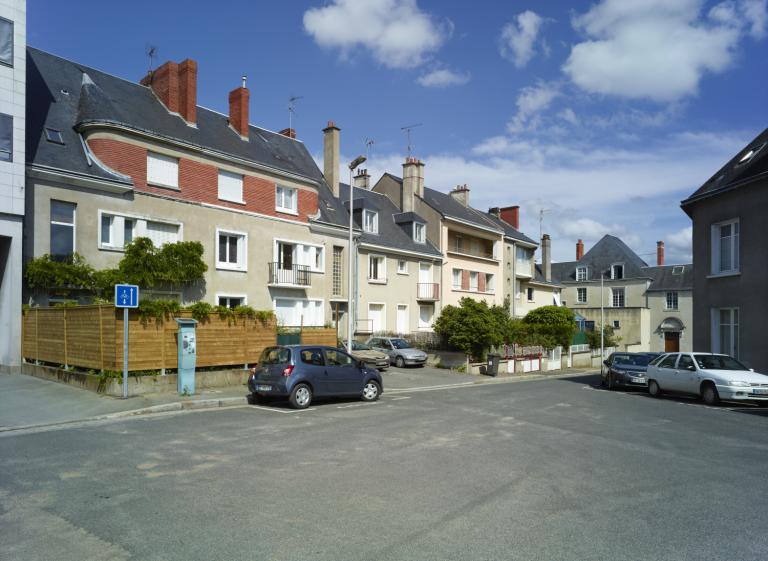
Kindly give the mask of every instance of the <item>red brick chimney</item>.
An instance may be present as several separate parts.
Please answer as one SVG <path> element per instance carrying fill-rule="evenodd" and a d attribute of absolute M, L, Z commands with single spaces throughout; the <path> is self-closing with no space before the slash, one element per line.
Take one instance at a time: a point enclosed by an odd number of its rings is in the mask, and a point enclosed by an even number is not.
<path fill-rule="evenodd" d="M 665 259 L 665 246 L 663 241 L 657 241 L 657 266 L 663 266 Z"/>
<path fill-rule="evenodd" d="M 576 261 L 580 261 L 584 254 L 584 245 L 582 239 L 578 239 L 576 246 Z"/>
<path fill-rule="evenodd" d="M 279 134 L 294 139 L 296 138 L 296 133 L 295 129 L 291 128 L 286 128 L 280 131 L 279 130 Z"/>
<path fill-rule="evenodd" d="M 150 72 L 139 82 L 143 85 L 149 86 L 158 98 L 170 112 L 177 113 L 190 124 L 196 123 L 196 101 L 197 63 L 190 59 L 186 59 L 179 64 L 169 61 L 165 63 L 155 70 Z"/>
<path fill-rule="evenodd" d="M 250 95 L 249 90 L 245 87 L 246 77 L 243 76 L 241 87 L 237 88 L 229 93 L 229 121 L 230 125 L 244 140 L 248 140 L 249 136 L 249 130 L 248 126 L 249 120 L 249 99 Z"/>
<path fill-rule="evenodd" d="M 505 207 L 501 208 L 499 213 L 501 219 L 519 231 L 519 206 L 515 205 L 516 206 Z"/>

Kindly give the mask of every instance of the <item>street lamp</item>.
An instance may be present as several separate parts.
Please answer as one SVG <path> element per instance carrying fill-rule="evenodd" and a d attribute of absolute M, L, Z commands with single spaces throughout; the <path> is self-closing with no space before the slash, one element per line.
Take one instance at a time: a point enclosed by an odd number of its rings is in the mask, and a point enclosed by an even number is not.
<path fill-rule="evenodd" d="M 352 310 L 353 308 L 353 292 L 352 288 L 353 280 L 353 207 L 353 180 L 352 173 L 355 168 L 365 162 L 367 158 L 361 155 L 349 163 L 349 224 L 348 269 L 348 313 L 347 326 L 348 330 L 347 339 L 347 351 L 352 352 L 353 324 Z"/>

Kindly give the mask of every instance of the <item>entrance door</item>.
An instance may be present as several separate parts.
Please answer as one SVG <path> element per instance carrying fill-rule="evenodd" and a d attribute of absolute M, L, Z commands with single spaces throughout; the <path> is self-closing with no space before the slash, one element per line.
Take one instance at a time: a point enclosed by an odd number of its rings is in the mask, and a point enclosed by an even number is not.
<path fill-rule="evenodd" d="M 398 304 L 397 307 L 397 332 L 400 334 L 406 334 L 409 332 L 408 327 L 408 305 Z"/>
<path fill-rule="evenodd" d="M 372 332 L 377 333 L 385 330 L 384 315 L 384 304 L 369 304 L 368 315 L 368 319 L 370 320 Z"/>
<path fill-rule="evenodd" d="M 679 347 L 680 332 L 676 332 L 666 331 L 664 335 L 665 343 L 665 352 L 679 352 L 680 348 Z"/>

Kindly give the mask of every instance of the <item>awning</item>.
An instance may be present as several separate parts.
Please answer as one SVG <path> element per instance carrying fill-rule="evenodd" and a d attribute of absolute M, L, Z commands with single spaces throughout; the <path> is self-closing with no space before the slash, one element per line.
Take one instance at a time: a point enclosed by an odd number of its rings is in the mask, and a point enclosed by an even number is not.
<path fill-rule="evenodd" d="M 664 319 L 658 329 L 663 332 L 676 332 L 683 331 L 685 328 L 684 324 L 677 318 L 671 317 Z"/>

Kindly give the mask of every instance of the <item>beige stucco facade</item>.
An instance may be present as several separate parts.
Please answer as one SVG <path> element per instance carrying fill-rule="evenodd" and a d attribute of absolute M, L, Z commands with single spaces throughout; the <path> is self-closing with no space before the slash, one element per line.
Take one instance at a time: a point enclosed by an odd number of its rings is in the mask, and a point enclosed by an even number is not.
<path fill-rule="evenodd" d="M 204 249 L 203 258 L 208 267 L 202 284 L 184 288 L 168 288 L 160 297 L 178 297 L 185 305 L 200 300 L 218 305 L 220 297 L 244 298 L 242 303 L 257 309 L 273 309 L 277 300 L 310 300 L 322 307 L 322 320 L 315 319 L 308 323 L 327 323 L 331 321 L 331 298 L 346 295 L 346 260 L 347 242 L 342 229 L 321 229 L 315 225 L 221 208 L 214 208 L 193 202 L 176 200 L 138 192 L 110 193 L 28 176 L 28 219 L 35 227 L 28 229 L 25 254 L 29 257 L 37 257 L 50 252 L 51 199 L 75 204 L 74 249 L 96 269 L 117 267 L 124 250 L 103 245 L 101 233 L 102 215 L 107 214 L 137 221 L 137 236 L 142 234 L 141 223 L 156 222 L 178 228 L 178 241 L 200 241 Z M 320 267 L 309 274 L 309 286 L 302 287 L 286 282 L 271 283 L 268 265 L 276 260 L 276 243 L 281 241 L 313 247 L 321 251 Z M 243 267 L 238 270 L 226 269 L 217 260 L 217 238 L 220 231 L 240 234 L 245 237 Z M 341 295 L 333 295 L 333 246 L 342 247 Z"/>
<path fill-rule="evenodd" d="M 678 290 L 677 295 L 678 307 L 670 310 L 667 306 L 667 291 L 658 291 L 648 292 L 648 304 L 650 311 L 650 352 L 665 352 L 665 334 L 664 329 L 668 326 L 672 327 L 677 321 L 682 328 L 679 337 L 679 351 L 686 351 L 701 350 L 693 348 L 693 303 L 692 290 Z"/>

